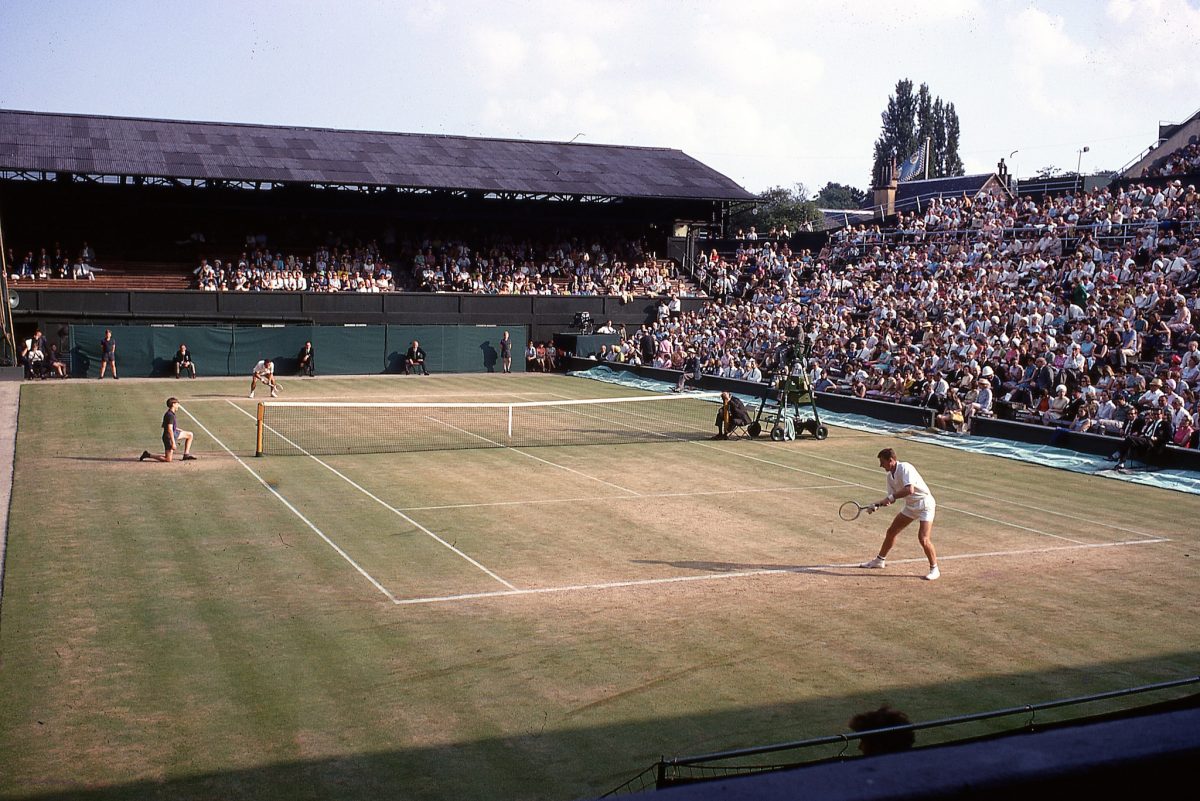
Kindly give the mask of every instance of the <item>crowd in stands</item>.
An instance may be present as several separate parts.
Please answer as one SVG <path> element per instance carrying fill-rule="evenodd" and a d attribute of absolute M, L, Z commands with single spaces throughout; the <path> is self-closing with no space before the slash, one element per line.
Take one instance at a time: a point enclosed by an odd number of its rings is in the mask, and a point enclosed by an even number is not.
<path fill-rule="evenodd" d="M 235 291 L 383 292 L 397 289 L 392 269 L 381 256 L 377 243 L 371 243 L 354 247 L 321 247 L 309 256 L 285 255 L 281 252 L 272 253 L 265 245 L 243 251 L 236 260 L 204 259 L 194 271 L 197 289 L 208 291 Z"/>
<path fill-rule="evenodd" d="M 462 240 L 429 239 L 402 247 L 397 268 L 382 257 L 376 243 L 350 248 L 321 248 L 309 256 L 285 255 L 262 246 L 247 250 L 235 259 L 202 261 L 195 270 L 197 289 L 209 291 L 255 291 L 380 292 L 407 289 L 431 292 L 462 292 L 488 294 L 618 296 L 630 303 L 635 295 L 661 295 L 676 285 L 680 277 L 673 263 L 656 261 L 638 240 L 588 244 L 575 240 L 551 244 L 500 239 L 475 247 Z"/>
<path fill-rule="evenodd" d="M 462 241 L 424 243 L 413 258 L 412 270 L 419 289 L 425 291 L 453 291 L 489 294 L 619 296 L 629 303 L 635 295 L 656 295 L 666 293 L 680 277 L 672 262 L 657 262 L 639 240 L 621 240 L 584 242 L 577 239 L 552 243 L 501 239 L 476 247 Z"/>
<path fill-rule="evenodd" d="M 961 430 L 972 415 L 1013 414 L 1019 418 L 1084 431 L 1120 434 L 1138 406 L 1167 408 L 1178 441 L 1195 447 L 1200 379 L 1200 338 L 1193 320 L 1200 310 L 1200 194 L 1175 182 L 1161 188 L 1138 185 L 1036 199 L 1003 195 L 934 200 L 917 213 L 900 215 L 893 227 L 859 226 L 838 231 L 821 253 L 791 252 L 786 242 L 744 242 L 734 254 L 707 253 L 701 266 L 717 300 L 700 310 L 661 319 L 619 345 L 613 359 L 684 369 L 691 357 L 700 361 L 703 373 L 736 377 L 774 367 L 782 347 L 799 336 L 812 340 L 816 388 L 905 403 L 933 406 L 944 426 Z"/>
<path fill-rule="evenodd" d="M 33 250 L 29 250 L 21 259 L 15 258 L 13 250 L 9 248 L 6 254 L 6 262 L 9 272 L 9 278 L 13 281 L 31 281 L 55 279 L 95 280 L 95 273 L 101 269 L 96 266 L 96 258 L 94 250 L 84 241 L 74 261 L 58 243 L 54 244 L 52 257 L 46 248 L 39 248 L 36 257 Z"/>
<path fill-rule="evenodd" d="M 1183 146 L 1170 154 L 1159 164 L 1148 169 L 1144 173 L 1145 177 L 1157 177 L 1200 173 L 1200 142 L 1193 142 Z"/>

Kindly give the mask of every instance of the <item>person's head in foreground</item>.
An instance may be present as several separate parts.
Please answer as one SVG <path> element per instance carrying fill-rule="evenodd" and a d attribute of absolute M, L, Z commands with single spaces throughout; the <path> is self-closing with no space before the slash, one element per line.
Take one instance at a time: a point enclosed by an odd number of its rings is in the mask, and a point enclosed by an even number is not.
<path fill-rule="evenodd" d="M 865 756 L 897 752 L 911 749 L 915 741 L 914 731 L 907 730 L 862 736 L 859 741 L 859 750 Z M 906 714 L 885 704 L 877 709 L 857 714 L 849 722 L 849 727 L 856 732 L 871 731 L 912 724 Z"/>

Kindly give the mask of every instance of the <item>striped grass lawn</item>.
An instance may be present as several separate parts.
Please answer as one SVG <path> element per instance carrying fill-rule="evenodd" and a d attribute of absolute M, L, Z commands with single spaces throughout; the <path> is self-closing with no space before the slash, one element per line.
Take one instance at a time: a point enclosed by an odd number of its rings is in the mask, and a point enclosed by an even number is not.
<path fill-rule="evenodd" d="M 0 797 L 52 799 L 577 798 L 610 790 L 658 758 L 843 732 L 851 714 L 887 701 L 922 720 L 1107 691 L 1200 673 L 1197 556 L 1200 504 L 1197 497 L 835 428 L 826 442 L 708 441 L 254 459 L 254 404 L 240 379 L 39 383 L 23 387 L 0 633 Z M 629 390 L 566 377 L 482 375 L 291 380 L 287 399 L 453 401 L 618 396 Z M 930 584 L 914 533 L 904 533 L 884 572 L 851 566 L 875 554 L 890 512 L 843 523 L 836 511 L 843 500 L 880 497 L 884 481 L 873 455 L 887 445 L 918 466 L 938 498 L 937 542 L 943 578 Z M 138 463 L 139 452 L 156 449 L 164 397 L 181 397 L 180 423 L 196 432 L 195 463 Z"/>

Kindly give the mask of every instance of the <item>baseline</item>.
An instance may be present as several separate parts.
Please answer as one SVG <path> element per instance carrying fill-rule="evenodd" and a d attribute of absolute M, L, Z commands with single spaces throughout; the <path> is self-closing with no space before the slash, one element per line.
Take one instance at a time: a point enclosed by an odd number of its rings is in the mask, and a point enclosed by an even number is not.
<path fill-rule="evenodd" d="M 416 605 L 547 594 L 599 591 L 644 586 L 691 582 L 727 580 L 771 575 L 816 573 L 832 569 L 858 569 L 858 563 L 843 563 L 753 570 L 723 573 L 712 575 L 696 575 L 548 587 L 402 599 L 395 601 L 396 605 Z M 939 561 L 958 560 L 976 560 L 1076 550 L 1155 544 L 1172 541 L 1167 538 L 1141 539 L 1108 543 L 1090 543 L 1009 551 L 986 552 L 939 557 Z M 894 560 L 892 564 L 924 563 L 924 556 Z M 862 571 L 864 577 L 870 575 L 870 571 Z"/>

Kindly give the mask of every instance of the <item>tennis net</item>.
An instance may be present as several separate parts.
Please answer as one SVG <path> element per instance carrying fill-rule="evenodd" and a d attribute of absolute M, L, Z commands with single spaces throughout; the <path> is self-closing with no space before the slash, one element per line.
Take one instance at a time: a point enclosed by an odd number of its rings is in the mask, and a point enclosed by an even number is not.
<path fill-rule="evenodd" d="M 508 447 L 527 447 L 625 443 L 670 440 L 696 440 L 714 433 L 720 398 L 719 393 L 690 393 L 686 394 L 603 399 L 497 403 L 429 403 L 265 401 L 258 404 L 256 456 L 275 454 L 327 455 Z"/>

